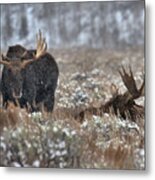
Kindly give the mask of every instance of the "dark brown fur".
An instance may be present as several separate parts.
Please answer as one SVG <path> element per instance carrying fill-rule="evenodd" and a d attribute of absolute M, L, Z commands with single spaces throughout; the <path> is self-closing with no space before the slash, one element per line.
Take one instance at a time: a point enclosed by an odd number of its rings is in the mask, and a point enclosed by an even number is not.
<path fill-rule="evenodd" d="M 13 102 L 16 106 L 18 104 L 22 107 L 26 107 L 30 106 L 31 111 L 39 110 L 38 108 L 38 104 L 42 103 L 47 111 L 52 111 L 54 104 L 54 97 L 55 91 L 57 84 L 58 75 L 59 73 L 57 64 L 54 59 L 49 53 L 45 53 L 35 60 L 35 56 L 36 50 L 28 50 L 20 45 L 10 46 L 6 55 L 10 59 L 4 59 L 4 61 L 9 62 L 9 66 L 5 66 L 3 69 L 1 83 L 1 88 L 3 99 L 3 106 L 7 107 L 9 101 Z M 31 63 L 26 63 L 29 61 Z M 15 98 L 14 93 L 16 96 Z"/>

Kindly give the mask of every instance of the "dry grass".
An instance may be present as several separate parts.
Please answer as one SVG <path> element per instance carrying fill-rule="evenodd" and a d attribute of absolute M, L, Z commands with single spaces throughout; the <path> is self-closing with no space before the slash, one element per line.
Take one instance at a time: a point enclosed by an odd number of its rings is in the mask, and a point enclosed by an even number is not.
<path fill-rule="evenodd" d="M 116 85 L 120 92 L 125 92 L 125 88 L 117 71 L 121 64 L 126 65 L 131 64 L 138 85 L 140 85 L 143 79 L 144 61 L 143 52 L 139 49 L 126 50 L 122 52 L 83 49 L 76 49 L 72 50 L 51 50 L 51 53 L 55 56 L 59 66 L 60 72 L 59 84 L 56 93 L 56 102 L 54 111 L 51 115 L 44 112 L 30 114 L 25 110 L 10 104 L 8 109 L 0 109 L 1 153 L 1 166 L 29 167 L 45 167 L 68 168 L 86 168 L 109 169 L 145 169 L 144 134 L 145 136 L 144 127 L 145 125 L 144 116 L 138 118 L 136 122 L 132 122 L 129 117 L 125 120 L 110 113 L 106 113 L 95 115 L 88 113 L 81 122 L 74 118 L 76 113 L 81 109 L 87 107 L 96 107 L 105 102 L 112 96 L 110 91 L 112 83 Z M 137 100 L 138 104 L 144 105 L 144 97 Z"/>

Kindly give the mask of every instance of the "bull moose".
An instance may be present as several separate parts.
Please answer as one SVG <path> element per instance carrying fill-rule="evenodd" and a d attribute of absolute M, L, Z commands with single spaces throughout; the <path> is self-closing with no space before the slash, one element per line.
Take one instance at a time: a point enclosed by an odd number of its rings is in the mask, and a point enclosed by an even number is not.
<path fill-rule="evenodd" d="M 118 115 L 124 119 L 126 119 L 128 116 L 132 121 L 136 121 L 137 118 L 145 116 L 144 115 L 144 106 L 136 104 L 135 100 L 142 96 L 144 96 L 145 81 L 144 79 L 139 89 L 137 86 L 131 67 L 129 67 L 129 72 L 128 74 L 123 66 L 121 70 L 119 70 L 119 73 L 125 86 L 127 90 L 127 91 L 122 94 L 120 94 L 117 87 L 113 84 L 111 87 L 112 98 L 107 101 L 107 102 L 100 105 L 100 107 L 89 107 L 74 114 L 76 119 L 78 118 L 81 122 L 84 118 L 87 113 L 89 114 L 90 113 L 96 115 L 102 115 L 103 113 L 107 113 L 114 112 L 115 115 Z"/>
<path fill-rule="evenodd" d="M 5 65 L 2 72 L 1 85 L 1 89 L 3 100 L 3 105 L 6 109 L 9 101 L 14 103 L 16 105 L 20 105 L 21 108 L 27 107 L 32 111 L 42 110 L 40 104 L 42 104 L 44 108 L 47 112 L 52 112 L 54 106 L 55 92 L 57 86 L 57 82 L 59 73 L 58 67 L 56 62 L 52 55 L 46 52 L 47 48 L 47 44 L 45 38 L 41 37 L 43 36 L 40 30 L 37 36 L 37 48 L 33 50 L 28 50 L 20 45 L 10 46 L 7 53 L 5 57 L 2 54 L 2 59 L 0 60 L 0 64 Z"/>

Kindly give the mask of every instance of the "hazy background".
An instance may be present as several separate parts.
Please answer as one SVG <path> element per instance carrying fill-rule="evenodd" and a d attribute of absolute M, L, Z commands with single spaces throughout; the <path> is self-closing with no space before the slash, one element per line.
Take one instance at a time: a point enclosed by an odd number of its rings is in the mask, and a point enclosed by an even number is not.
<path fill-rule="evenodd" d="M 21 44 L 29 48 L 34 48 L 35 44 L 35 35 L 38 31 L 38 29 L 41 29 L 46 37 L 49 48 L 66 48 L 77 47 L 100 48 L 106 48 L 104 49 L 131 47 L 139 46 L 144 46 L 144 1 L 138 1 L 120 2 L 114 1 L 116 2 L 70 2 L 68 3 L 66 2 L 30 4 L 11 4 L 7 5 L 1 4 L 1 37 L 1 49 L 6 50 L 8 46 L 16 44 Z"/>

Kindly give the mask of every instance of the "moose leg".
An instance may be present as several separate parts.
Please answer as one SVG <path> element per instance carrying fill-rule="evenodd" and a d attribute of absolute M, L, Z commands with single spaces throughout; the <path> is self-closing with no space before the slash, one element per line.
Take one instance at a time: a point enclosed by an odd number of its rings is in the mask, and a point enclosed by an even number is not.
<path fill-rule="evenodd" d="M 16 106 L 18 105 L 18 104 L 14 98 L 8 98 L 7 94 L 6 96 L 5 94 L 3 101 L 2 100 L 2 105 L 6 110 L 10 101 L 11 102 Z"/>
<path fill-rule="evenodd" d="M 24 93 L 23 100 L 22 98 L 21 104 L 27 108 L 29 110 L 27 111 L 33 112 L 37 111 L 36 105 L 35 101 L 36 93 L 35 89 L 32 87 L 31 88 L 27 88 Z"/>
<path fill-rule="evenodd" d="M 26 99 L 22 98 L 19 100 L 20 107 L 23 108 L 27 108 L 27 104 Z"/>
<path fill-rule="evenodd" d="M 54 97 L 54 93 L 51 93 L 47 95 L 45 100 L 44 101 L 44 107 L 45 111 L 50 112 L 52 112 L 53 111 L 55 98 Z"/>
<path fill-rule="evenodd" d="M 8 101 L 7 100 L 3 100 L 3 104 L 2 102 L 4 108 L 6 109 L 8 105 Z"/>

